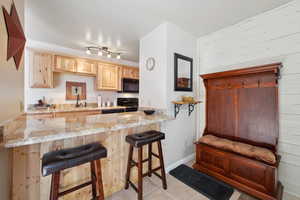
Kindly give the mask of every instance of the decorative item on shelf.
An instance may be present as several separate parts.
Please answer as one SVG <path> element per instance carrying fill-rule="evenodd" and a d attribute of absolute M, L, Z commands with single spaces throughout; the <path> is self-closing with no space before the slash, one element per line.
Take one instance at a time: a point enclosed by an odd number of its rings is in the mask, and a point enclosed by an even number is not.
<path fill-rule="evenodd" d="M 191 103 L 195 102 L 194 97 L 190 96 L 182 96 L 182 101 L 187 103 Z"/>
<path fill-rule="evenodd" d="M 172 101 L 172 102 L 174 105 L 174 109 L 175 119 L 178 114 L 179 114 L 181 106 L 186 105 L 188 105 L 188 113 L 190 117 L 191 114 L 194 110 L 195 105 L 199 104 L 200 102 L 201 104 L 201 101 L 197 101 L 192 97 L 187 97 L 183 96 L 181 101 Z"/>
<path fill-rule="evenodd" d="M 174 53 L 174 90 L 177 91 L 186 91 L 188 92 L 193 90 L 193 59 L 176 53 Z"/>
<path fill-rule="evenodd" d="M 23 53 L 26 41 L 26 39 L 16 8 L 14 3 L 12 3 L 10 14 L 7 11 L 3 5 L 2 8 L 5 21 L 8 34 L 7 56 L 7 60 L 9 60 L 12 56 L 14 59 L 15 64 L 16 66 L 17 71 L 19 68 Z"/>
<path fill-rule="evenodd" d="M 66 100 L 86 100 L 86 83 L 78 82 L 68 82 L 67 80 L 66 85 Z"/>
<path fill-rule="evenodd" d="M 92 46 L 88 46 L 90 47 L 86 47 L 86 54 L 90 55 L 95 54 L 99 56 L 101 56 L 105 55 L 109 58 L 110 58 L 115 55 L 116 59 L 121 59 L 121 55 L 122 53 L 118 51 L 119 52 L 116 52 L 111 50 L 110 51 L 108 47 L 102 47 Z"/>
<path fill-rule="evenodd" d="M 149 57 L 146 61 L 146 68 L 148 71 L 152 71 L 154 69 L 156 62 L 155 64 L 155 59 L 153 57 Z"/>

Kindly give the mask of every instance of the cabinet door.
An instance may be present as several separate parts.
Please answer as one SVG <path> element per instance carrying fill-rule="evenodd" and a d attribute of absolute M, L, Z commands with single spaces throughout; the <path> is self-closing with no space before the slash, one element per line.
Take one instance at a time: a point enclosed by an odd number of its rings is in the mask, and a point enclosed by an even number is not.
<path fill-rule="evenodd" d="M 132 68 L 132 77 L 135 79 L 139 79 L 139 69 L 137 68 Z"/>
<path fill-rule="evenodd" d="M 77 59 L 77 68 L 76 72 L 79 73 L 89 74 L 92 75 L 96 75 L 96 69 L 97 63 L 90 60 L 82 59 Z"/>
<path fill-rule="evenodd" d="M 139 69 L 134 67 L 123 66 L 122 71 L 122 77 L 125 78 L 138 79 L 139 77 Z"/>
<path fill-rule="evenodd" d="M 100 90 L 110 90 L 115 91 L 119 90 L 119 66 L 117 66 L 110 64 L 105 64 L 101 63 L 98 65 L 97 80 L 97 89 Z"/>
<path fill-rule="evenodd" d="M 77 72 L 76 71 L 76 59 L 69 57 L 62 56 L 56 55 L 55 58 L 55 70 L 58 71 Z"/>
<path fill-rule="evenodd" d="M 124 66 L 122 69 L 122 77 L 125 78 L 131 78 L 131 69 L 128 67 Z"/>
<path fill-rule="evenodd" d="M 50 54 L 38 52 L 31 50 L 29 50 L 29 57 L 30 77 L 30 87 L 33 88 L 52 88 L 53 86 L 53 73 L 52 68 L 53 60 L 53 56 Z"/>

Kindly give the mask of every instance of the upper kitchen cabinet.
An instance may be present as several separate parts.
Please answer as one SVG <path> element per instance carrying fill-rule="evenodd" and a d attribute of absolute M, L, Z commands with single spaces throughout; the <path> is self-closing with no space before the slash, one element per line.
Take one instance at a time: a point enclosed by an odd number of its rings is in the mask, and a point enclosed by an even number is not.
<path fill-rule="evenodd" d="M 139 69 L 136 67 L 123 66 L 122 69 L 122 78 L 128 78 L 135 79 L 139 79 Z"/>
<path fill-rule="evenodd" d="M 120 80 L 120 66 L 119 66 L 112 64 L 103 63 L 99 63 L 96 77 L 96 86 L 97 90 L 103 90 L 118 91 L 121 89 Z"/>
<path fill-rule="evenodd" d="M 29 49 L 28 48 L 29 59 L 30 73 L 29 78 L 30 76 L 30 87 L 33 88 L 53 88 L 53 73 L 52 69 L 53 63 L 53 55 L 52 55 L 48 53 L 39 52 Z"/>
<path fill-rule="evenodd" d="M 96 76 L 97 68 L 97 62 L 91 60 L 85 59 L 78 59 L 76 60 L 77 62 L 77 67 L 76 72 L 81 74 L 86 75 Z"/>
<path fill-rule="evenodd" d="M 63 56 L 57 55 L 55 55 L 55 61 L 54 70 L 57 72 L 76 72 L 77 63 L 75 58 Z"/>

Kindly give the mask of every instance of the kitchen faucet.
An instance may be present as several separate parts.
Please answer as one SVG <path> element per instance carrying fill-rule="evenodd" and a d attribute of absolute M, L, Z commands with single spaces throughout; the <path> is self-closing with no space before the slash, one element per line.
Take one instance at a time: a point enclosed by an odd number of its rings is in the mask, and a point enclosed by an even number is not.
<path fill-rule="evenodd" d="M 79 95 L 78 93 L 76 103 L 75 107 L 79 107 L 83 104 L 79 103 Z"/>

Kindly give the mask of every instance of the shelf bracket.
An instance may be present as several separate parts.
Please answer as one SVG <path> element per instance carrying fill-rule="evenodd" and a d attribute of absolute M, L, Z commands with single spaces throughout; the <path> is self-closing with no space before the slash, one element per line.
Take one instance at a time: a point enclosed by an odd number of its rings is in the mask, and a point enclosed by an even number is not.
<path fill-rule="evenodd" d="M 188 104 L 189 111 L 188 109 L 189 113 L 189 117 L 194 110 L 195 106 L 195 105 L 196 104 Z"/>
<path fill-rule="evenodd" d="M 174 104 L 174 105 L 175 119 L 178 114 L 179 114 L 180 108 L 182 105 L 180 104 Z"/>

